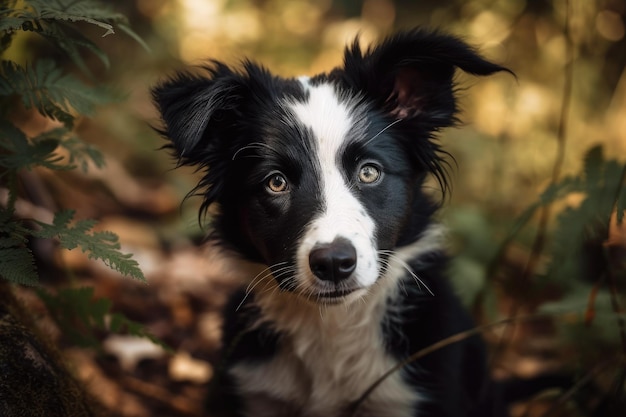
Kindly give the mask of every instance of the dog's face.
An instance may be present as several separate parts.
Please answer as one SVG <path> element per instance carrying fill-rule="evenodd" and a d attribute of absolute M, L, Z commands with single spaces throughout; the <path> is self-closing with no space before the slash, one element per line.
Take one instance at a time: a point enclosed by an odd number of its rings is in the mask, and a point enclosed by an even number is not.
<path fill-rule="evenodd" d="M 316 302 L 331 304 L 354 299 L 368 290 L 380 277 L 394 248 L 418 239 L 432 210 L 420 191 L 422 181 L 429 172 L 441 177 L 443 173 L 439 149 L 432 136 L 438 129 L 454 124 L 455 105 L 452 78 L 455 66 L 475 74 L 485 75 L 504 69 L 481 58 L 460 41 L 452 37 L 421 31 L 414 31 L 395 36 L 363 54 L 356 44 L 346 51 L 344 67 L 312 78 L 286 79 L 276 77 L 248 61 L 240 73 L 215 62 L 207 77 L 180 74 L 154 89 L 153 93 L 166 125 L 164 131 L 183 164 L 198 165 L 206 171 L 199 187 L 205 195 L 204 207 L 217 202 L 221 211 L 213 220 L 220 239 L 248 258 L 267 264 L 280 287 Z"/>
<path fill-rule="evenodd" d="M 380 274 L 380 255 L 393 248 L 407 216 L 417 170 L 413 168 L 407 149 L 388 132 L 394 122 L 357 95 L 343 94 L 338 86 L 327 80 L 315 81 L 300 79 L 294 87 L 299 93 L 295 96 L 286 95 L 280 98 L 270 112 L 263 116 L 264 121 L 251 142 L 243 144 L 233 158 L 243 174 L 245 187 L 236 206 L 240 213 L 238 224 L 242 225 L 243 232 L 268 265 L 273 265 L 273 274 L 283 288 L 292 290 L 314 300 L 328 303 L 338 301 L 348 294 L 372 285 Z"/>

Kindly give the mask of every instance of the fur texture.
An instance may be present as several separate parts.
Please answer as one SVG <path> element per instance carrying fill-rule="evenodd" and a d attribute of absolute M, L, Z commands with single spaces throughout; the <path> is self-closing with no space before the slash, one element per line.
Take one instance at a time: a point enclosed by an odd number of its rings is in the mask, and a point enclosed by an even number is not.
<path fill-rule="evenodd" d="M 354 410 L 355 403 L 374 381 L 405 357 L 446 337 L 472 327 L 472 323 L 443 276 L 446 260 L 442 250 L 442 229 L 431 220 L 436 207 L 421 189 L 426 176 L 434 175 L 446 191 L 445 163 L 435 135 L 441 129 L 455 124 L 457 110 L 453 77 L 456 68 L 479 76 L 507 70 L 484 59 L 459 39 L 440 33 L 416 29 L 391 37 L 363 52 L 356 42 L 345 51 L 343 66 L 326 74 L 290 79 L 276 77 L 260 66 L 246 60 L 239 71 L 215 61 L 200 75 L 182 71 L 154 88 L 153 95 L 164 122 L 163 135 L 167 137 L 181 164 L 198 166 L 205 173 L 196 190 L 204 196 L 203 211 L 215 203 L 220 211 L 213 217 L 213 239 L 258 266 L 258 273 L 240 293 L 235 294 L 225 312 L 223 372 L 215 381 L 214 409 L 232 416 L 338 417 L 351 415 L 403 417 L 448 416 L 488 416 L 494 411 L 483 396 L 488 392 L 483 347 L 478 337 L 445 347 L 393 373 Z"/>

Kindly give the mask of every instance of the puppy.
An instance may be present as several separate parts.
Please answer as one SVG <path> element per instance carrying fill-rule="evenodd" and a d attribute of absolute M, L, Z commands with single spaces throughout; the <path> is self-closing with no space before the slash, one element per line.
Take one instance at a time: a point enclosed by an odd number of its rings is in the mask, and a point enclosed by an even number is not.
<path fill-rule="evenodd" d="M 215 203 L 218 211 L 212 218 L 213 240 L 259 267 L 246 288 L 235 294 L 225 313 L 221 376 L 216 379 L 213 407 L 228 416 L 316 417 L 355 416 L 367 417 L 489 416 L 493 408 L 483 399 L 488 390 L 484 348 L 478 337 L 447 346 L 392 372 L 364 398 L 363 394 L 392 367 L 418 350 L 473 326 L 443 275 L 446 264 L 442 243 L 442 228 L 431 219 L 437 207 L 423 192 L 424 180 L 432 174 L 446 191 L 445 159 L 435 136 L 443 128 L 455 125 L 457 109 L 453 77 L 456 69 L 482 76 L 509 70 L 484 59 L 460 39 L 437 32 L 418 29 L 400 33 L 363 52 L 356 41 L 345 50 L 343 66 L 312 77 L 282 78 L 247 60 L 239 70 L 214 61 L 200 75 L 182 71 L 153 88 L 153 98 L 164 120 L 162 131 L 182 165 L 196 165 L 204 174 L 195 191 L 203 194 L 202 212 Z"/>

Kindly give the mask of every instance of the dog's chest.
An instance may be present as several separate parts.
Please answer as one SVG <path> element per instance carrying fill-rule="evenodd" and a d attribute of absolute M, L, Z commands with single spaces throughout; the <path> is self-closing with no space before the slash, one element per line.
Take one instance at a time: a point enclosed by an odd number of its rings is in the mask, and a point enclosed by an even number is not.
<path fill-rule="evenodd" d="M 385 305 L 370 306 L 363 304 L 347 308 L 343 306 L 326 310 L 314 309 L 313 315 L 300 314 L 301 308 L 296 312 L 289 308 L 267 312 L 270 316 L 280 314 L 281 331 L 283 335 L 277 353 L 271 360 L 253 364 L 248 363 L 235 366 L 230 372 L 236 379 L 245 399 L 248 415 L 260 416 L 321 417 L 343 416 L 347 409 L 379 378 L 397 362 L 384 349 L 380 323 Z M 399 374 L 395 373 L 388 377 L 368 398 L 359 409 L 358 416 L 381 416 L 400 417 L 413 416 L 418 394 L 404 382 Z"/>

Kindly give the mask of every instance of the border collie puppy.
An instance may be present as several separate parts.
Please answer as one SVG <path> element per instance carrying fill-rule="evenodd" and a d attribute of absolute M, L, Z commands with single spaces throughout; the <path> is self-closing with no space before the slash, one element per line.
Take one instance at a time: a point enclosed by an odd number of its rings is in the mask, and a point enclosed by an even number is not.
<path fill-rule="evenodd" d="M 163 132 L 182 165 L 195 165 L 205 174 L 195 190 L 203 194 L 203 211 L 216 202 L 213 239 L 258 267 L 247 287 L 235 294 L 226 310 L 222 353 L 223 375 L 216 380 L 218 402 L 226 415 L 264 417 L 311 417 L 366 416 L 371 417 L 488 416 L 492 408 L 481 403 L 487 380 L 483 345 L 478 337 L 444 347 L 395 371 L 362 400 L 358 400 L 386 371 L 413 353 L 473 325 L 443 275 L 446 259 L 442 246 L 442 229 L 431 219 L 437 207 L 425 195 L 422 184 L 431 173 L 446 191 L 445 162 L 435 134 L 456 122 L 454 73 L 457 68 L 478 76 L 509 70 L 482 58 L 460 39 L 437 32 L 418 29 L 398 34 L 363 52 L 356 41 L 345 52 L 343 66 L 312 77 L 282 78 L 247 60 L 239 70 L 214 61 L 202 74 L 180 72 L 152 89 L 164 123 Z"/>

